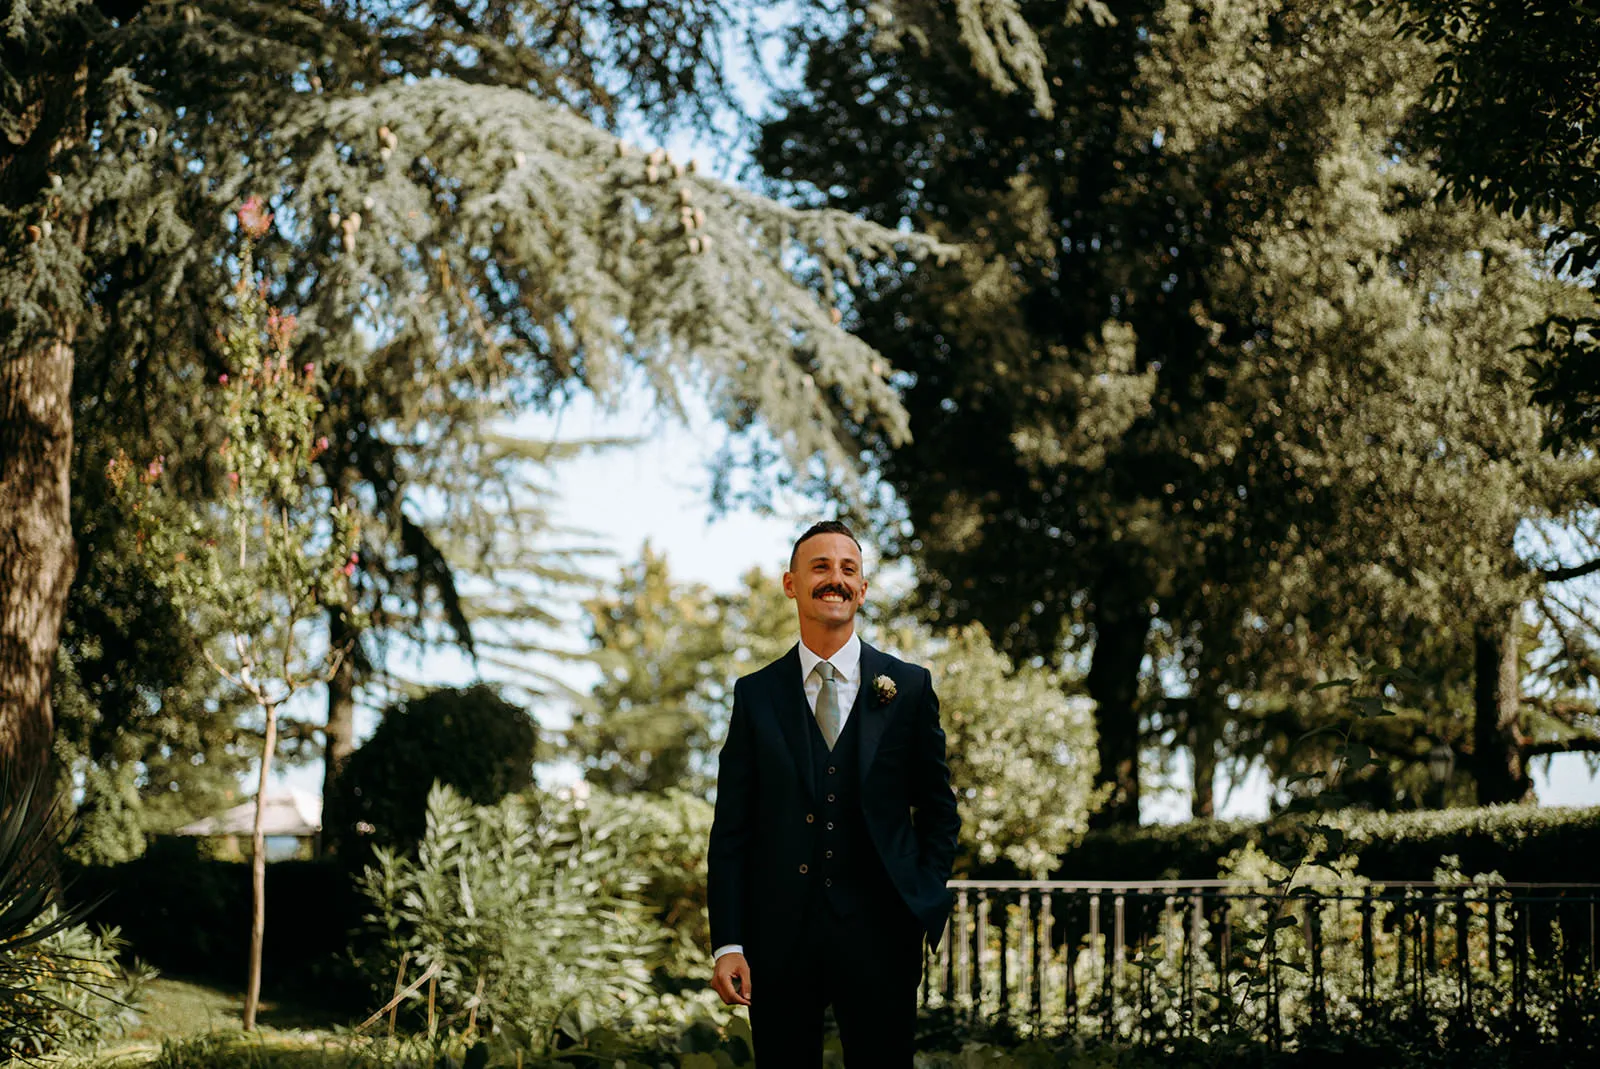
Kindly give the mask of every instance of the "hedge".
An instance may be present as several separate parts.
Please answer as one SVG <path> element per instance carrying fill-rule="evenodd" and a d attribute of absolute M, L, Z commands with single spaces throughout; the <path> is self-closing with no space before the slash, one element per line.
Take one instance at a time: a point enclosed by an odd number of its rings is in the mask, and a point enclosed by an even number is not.
<path fill-rule="evenodd" d="M 93 926 L 116 927 L 127 944 L 123 957 L 134 956 L 169 974 L 242 988 L 246 977 L 251 911 L 250 864 L 200 858 L 180 843 L 167 850 L 159 846 L 136 860 L 107 866 L 70 866 L 65 870 L 67 900 L 86 903 L 104 897 L 88 918 Z M 326 861 L 278 861 L 267 866 L 263 985 L 267 993 L 334 995 L 347 991 L 345 961 L 353 933 L 362 923 L 364 905 L 345 868 Z"/>
<path fill-rule="evenodd" d="M 1561 808 L 1515 805 L 1396 813 L 1344 811 L 1321 818 L 1346 831 L 1346 851 L 1358 857 L 1358 873 L 1377 880 L 1430 879 L 1442 856 L 1458 855 L 1464 874 L 1495 872 L 1512 882 L 1600 883 L 1600 807 Z M 1286 834 L 1282 822 L 1209 821 L 1090 832 L 1080 844 L 1063 855 L 1054 878 L 1111 880 L 1215 878 L 1222 858 L 1251 841 L 1267 851 Z"/>

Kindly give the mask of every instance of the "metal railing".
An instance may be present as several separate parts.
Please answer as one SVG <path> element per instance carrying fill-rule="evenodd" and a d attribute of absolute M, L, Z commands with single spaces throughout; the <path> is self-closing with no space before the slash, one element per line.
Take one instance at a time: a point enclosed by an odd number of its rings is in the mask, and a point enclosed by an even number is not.
<path fill-rule="evenodd" d="M 1467 1021 L 1495 1015 L 1517 1027 L 1553 1032 L 1565 1009 L 1596 994 L 1598 884 L 1508 884 L 1481 880 L 1459 883 L 1406 881 L 1295 885 L 1287 895 L 1264 885 L 1220 880 L 1114 881 L 951 881 L 957 902 L 938 949 L 927 954 L 920 996 L 923 1008 L 1007 1023 L 1023 1031 L 1090 1035 L 1145 1043 L 1202 1034 L 1220 1028 L 1256 1030 L 1273 1045 L 1285 1045 L 1304 1027 L 1369 1020 L 1395 1009 Z"/>

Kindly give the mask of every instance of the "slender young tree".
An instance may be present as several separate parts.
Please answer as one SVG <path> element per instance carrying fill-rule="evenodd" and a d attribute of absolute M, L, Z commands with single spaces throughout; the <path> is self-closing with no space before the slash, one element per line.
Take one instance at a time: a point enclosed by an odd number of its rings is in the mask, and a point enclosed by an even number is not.
<path fill-rule="evenodd" d="M 181 611 L 207 620 L 221 640 L 204 654 L 219 675 L 258 706 L 263 724 L 252 835 L 252 919 L 243 1028 L 253 1030 L 260 999 L 265 910 L 264 812 L 278 740 L 280 711 L 302 688 L 330 680 L 349 651 L 342 646 L 312 646 L 306 626 L 328 611 L 353 612 L 348 582 L 359 565 L 357 516 L 347 501 L 336 499 L 315 480 L 314 460 L 329 444 L 316 430 L 321 388 L 314 363 L 300 364 L 291 348 L 296 320 L 264 305 L 254 275 L 251 242 L 265 235 L 271 219 L 253 197 L 239 212 L 246 240 L 241 250 L 234 325 L 225 336 L 231 371 L 220 373 L 217 388 L 227 435 L 216 459 L 230 488 L 222 503 L 197 509 L 160 488 L 165 458 L 151 459 L 139 474 L 125 455 L 112 461 L 110 482 L 126 491 L 129 510 L 137 515 L 145 549 L 165 570 L 156 577 Z"/>

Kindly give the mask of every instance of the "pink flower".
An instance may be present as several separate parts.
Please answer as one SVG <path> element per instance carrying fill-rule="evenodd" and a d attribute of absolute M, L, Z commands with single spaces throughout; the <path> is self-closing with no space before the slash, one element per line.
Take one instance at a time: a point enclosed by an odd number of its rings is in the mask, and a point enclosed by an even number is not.
<path fill-rule="evenodd" d="M 310 378 L 310 377 L 314 376 L 315 370 L 313 363 L 307 362 L 303 367 L 303 371 L 306 377 Z"/>
<path fill-rule="evenodd" d="M 231 486 L 236 489 L 239 485 L 240 479 L 239 473 L 235 471 L 230 471 L 228 474 L 228 480 Z"/>
<path fill-rule="evenodd" d="M 219 375 L 219 384 L 223 385 L 227 385 L 229 381 L 229 376 L 226 372 Z"/>
<path fill-rule="evenodd" d="M 259 196 L 251 195 L 237 211 L 237 216 L 241 229 L 249 238 L 258 239 L 264 236 L 270 228 L 273 217 L 272 213 L 265 210 L 265 205 Z"/>
<path fill-rule="evenodd" d="M 267 322 L 268 337 L 275 348 L 284 349 L 288 347 L 291 338 L 297 326 L 297 318 L 293 315 L 282 315 L 274 308 L 269 311 Z"/>
<path fill-rule="evenodd" d="M 319 436 L 316 443 L 316 446 L 319 451 L 326 451 L 329 446 L 329 439 L 325 436 Z"/>
<path fill-rule="evenodd" d="M 343 569 L 344 575 L 348 577 L 353 576 L 356 569 L 356 564 L 353 562 L 347 562 Z"/>
<path fill-rule="evenodd" d="M 149 462 L 145 471 L 141 478 L 144 483 L 149 484 L 153 483 L 160 477 L 164 470 L 164 454 Z"/>

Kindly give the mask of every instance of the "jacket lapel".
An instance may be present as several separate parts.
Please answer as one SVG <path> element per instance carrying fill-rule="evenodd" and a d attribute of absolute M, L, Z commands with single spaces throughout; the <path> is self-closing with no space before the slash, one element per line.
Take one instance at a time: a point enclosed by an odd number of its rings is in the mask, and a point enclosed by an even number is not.
<path fill-rule="evenodd" d="M 797 643 L 780 662 L 777 685 L 778 691 L 774 705 L 780 730 L 795 762 L 802 789 L 807 798 L 814 798 L 814 780 L 808 722 L 812 716 L 805 694 Z"/>
<path fill-rule="evenodd" d="M 859 669 L 859 686 L 849 717 L 858 721 L 859 767 L 860 780 L 864 784 L 878 748 L 887 720 L 887 705 L 880 706 L 873 697 L 873 681 L 882 671 L 888 661 L 884 655 L 863 641 Z"/>

